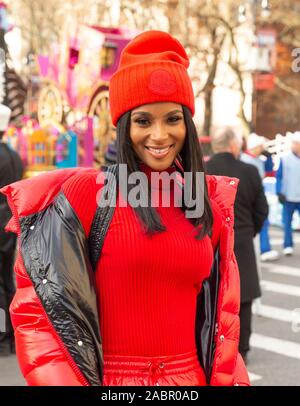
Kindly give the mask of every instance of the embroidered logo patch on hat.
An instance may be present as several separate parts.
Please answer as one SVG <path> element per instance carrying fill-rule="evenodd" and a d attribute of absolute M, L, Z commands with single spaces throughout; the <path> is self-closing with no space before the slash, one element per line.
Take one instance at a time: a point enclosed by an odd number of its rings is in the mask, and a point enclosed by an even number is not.
<path fill-rule="evenodd" d="M 178 87 L 176 82 L 175 77 L 172 76 L 170 72 L 169 72 L 165 70 L 159 69 L 152 72 L 150 78 L 148 86 L 149 90 L 155 94 L 166 96 L 170 95 L 176 92 Z"/>

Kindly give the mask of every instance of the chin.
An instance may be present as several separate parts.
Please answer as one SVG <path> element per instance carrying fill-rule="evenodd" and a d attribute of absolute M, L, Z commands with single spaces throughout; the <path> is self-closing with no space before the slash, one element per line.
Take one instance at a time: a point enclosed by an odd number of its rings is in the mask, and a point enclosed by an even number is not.
<path fill-rule="evenodd" d="M 174 160 L 167 159 L 169 160 L 163 160 L 160 162 L 156 162 L 150 161 L 146 162 L 147 165 L 154 170 L 161 171 L 163 171 L 167 169 L 172 165 L 173 161 Z"/>

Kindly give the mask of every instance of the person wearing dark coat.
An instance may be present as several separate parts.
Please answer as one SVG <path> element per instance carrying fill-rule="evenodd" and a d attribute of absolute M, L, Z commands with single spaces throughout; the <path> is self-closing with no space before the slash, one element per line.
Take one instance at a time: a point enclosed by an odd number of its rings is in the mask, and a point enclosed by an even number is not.
<path fill-rule="evenodd" d="M 14 351 L 14 335 L 9 314 L 9 307 L 15 292 L 15 288 L 13 274 L 13 270 L 16 242 L 15 234 L 5 232 L 4 228 L 12 214 L 9 208 L 6 197 L 1 194 L 0 197 L 0 306 L 1 316 L 0 341 L 0 356 L 7 355 Z M 23 169 L 22 162 L 18 154 L 7 146 L 2 140 L 3 136 L 8 124 L 11 112 L 9 108 L 4 105 L 0 105 L 0 189 L 4 186 L 22 179 Z"/>
<path fill-rule="evenodd" d="M 113 140 L 108 146 L 107 150 L 105 154 L 105 166 L 107 166 L 115 164 L 117 161 L 117 144 L 116 140 Z"/>
<path fill-rule="evenodd" d="M 209 174 L 215 175 L 219 175 L 239 178 L 239 182 L 236 199 L 234 207 L 235 217 L 235 239 L 234 250 L 239 268 L 240 276 L 241 295 L 240 318 L 241 324 L 239 350 L 245 360 L 250 347 L 251 323 L 251 308 L 253 300 L 261 295 L 253 238 L 259 233 L 268 214 L 268 206 L 259 172 L 255 166 L 240 161 L 239 157 L 242 144 L 240 139 L 231 128 L 225 128 L 216 133 L 212 138 L 212 147 L 215 154 L 211 158 L 207 163 L 207 170 Z"/>

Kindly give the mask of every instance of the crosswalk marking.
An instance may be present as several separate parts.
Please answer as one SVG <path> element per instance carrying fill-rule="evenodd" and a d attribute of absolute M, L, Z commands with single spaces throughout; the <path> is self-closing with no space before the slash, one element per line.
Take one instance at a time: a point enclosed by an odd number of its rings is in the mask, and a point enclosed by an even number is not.
<path fill-rule="evenodd" d="M 300 359 L 300 344 L 289 341 L 276 338 L 253 333 L 251 336 L 250 343 L 251 346 L 260 349 L 295 359 Z"/>
<path fill-rule="evenodd" d="M 292 285 L 285 284 L 266 280 L 261 280 L 261 286 L 264 291 L 269 291 L 282 294 L 287 294 L 285 295 L 300 297 L 300 287 Z"/>
<path fill-rule="evenodd" d="M 292 323 L 295 319 L 295 312 L 291 310 L 287 310 L 282 308 L 272 306 L 261 304 L 258 305 L 260 306 L 253 306 L 252 311 L 253 314 L 267 318 L 280 321 Z"/>
<path fill-rule="evenodd" d="M 285 264 L 275 263 L 269 263 L 263 262 L 261 267 L 264 277 L 261 281 L 261 285 L 263 292 L 269 292 L 274 293 L 274 296 L 278 295 L 278 302 L 285 298 L 288 304 L 289 297 L 300 297 L 300 285 L 299 281 L 300 275 L 300 268 L 297 267 L 297 262 L 292 263 L 295 266 L 289 266 Z M 298 340 L 298 336 L 294 335 L 295 341 L 291 341 L 266 335 L 261 334 L 257 331 L 251 335 L 250 342 L 250 346 L 257 350 L 263 350 L 269 353 L 268 358 L 271 362 L 272 358 L 275 354 L 292 359 L 299 362 L 300 358 L 300 343 Z M 283 329 L 288 329 L 292 332 L 296 333 L 300 333 L 300 302 L 298 309 L 290 309 L 273 306 L 260 302 L 253 302 L 252 313 L 257 317 L 263 317 L 273 321 L 273 323 L 280 322 L 284 322 Z M 252 377 L 252 371 L 249 375 L 251 383 L 255 385 L 256 381 L 264 382 L 264 374 Z M 283 283 L 267 280 L 270 278 L 275 279 L 276 275 L 285 277 L 284 279 L 288 283 Z M 276 235 L 272 242 L 282 245 L 282 240 Z M 300 241 L 299 235 L 295 238 Z"/>
<path fill-rule="evenodd" d="M 280 238 L 272 238 L 270 244 L 271 242 L 271 246 L 275 246 L 274 245 L 278 246 L 282 246 L 283 244 L 283 239 L 282 237 Z M 293 242 L 295 243 L 299 243 L 300 241 L 300 237 L 297 236 L 293 238 Z"/>
<path fill-rule="evenodd" d="M 271 264 L 263 263 L 261 265 L 264 270 L 266 270 L 271 273 L 278 274 L 286 275 L 291 276 L 300 277 L 300 268 L 293 267 L 280 265 Z"/>
<path fill-rule="evenodd" d="M 262 379 L 262 376 L 252 373 L 248 371 L 250 382 L 252 383 L 261 379 Z"/>

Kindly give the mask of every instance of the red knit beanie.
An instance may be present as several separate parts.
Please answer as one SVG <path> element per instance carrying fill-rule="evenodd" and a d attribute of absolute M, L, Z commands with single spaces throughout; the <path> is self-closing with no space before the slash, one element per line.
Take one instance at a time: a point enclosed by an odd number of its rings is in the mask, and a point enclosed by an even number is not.
<path fill-rule="evenodd" d="M 118 69 L 112 77 L 110 81 L 109 96 L 111 116 L 113 124 L 116 125 L 119 119 L 124 113 L 137 107 L 145 104 L 157 102 L 173 102 L 187 106 L 194 116 L 194 96 L 191 81 L 188 75 L 187 70 L 189 63 L 188 57 L 183 47 L 180 42 L 167 33 L 159 31 L 148 31 L 139 35 L 129 42 L 122 52 Z"/>

